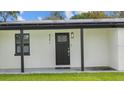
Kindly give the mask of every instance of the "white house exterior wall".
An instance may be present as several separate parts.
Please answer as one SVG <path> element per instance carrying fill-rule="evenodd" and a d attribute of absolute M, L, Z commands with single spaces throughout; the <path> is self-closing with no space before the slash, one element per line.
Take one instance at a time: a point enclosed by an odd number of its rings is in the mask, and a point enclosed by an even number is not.
<path fill-rule="evenodd" d="M 62 33 L 67 32 L 69 33 L 74 32 L 74 40 L 73 38 L 72 40 L 70 36 L 70 65 L 69 67 L 81 67 L 80 49 L 80 29 L 64 29 L 62 30 L 24 30 L 24 33 L 29 33 L 30 35 L 30 54 L 31 52 L 30 56 L 25 56 L 24 59 L 24 64 L 25 68 L 52 68 L 56 67 L 55 58 L 55 33 Z M 18 31 L 0 31 L 0 61 L 0 69 L 8 69 L 13 68 L 13 69 L 22 67 L 21 66 L 21 63 L 20 56 L 14 56 L 15 52 L 15 33 L 21 33 Z M 50 38 L 49 37 L 49 33 L 51 36 L 51 38 Z M 50 40 L 49 42 L 49 38 Z"/>
<path fill-rule="evenodd" d="M 118 34 L 117 33 L 118 37 L 118 60 L 119 68 L 118 66 L 119 70 L 124 70 L 124 28 L 117 28 Z"/>
<path fill-rule="evenodd" d="M 104 66 L 109 66 L 119 70 L 124 70 L 124 39 L 123 35 L 124 33 L 124 29 L 122 28 L 98 28 L 90 29 L 83 29 L 84 31 L 84 65 L 85 67 Z M 55 29 L 53 30 L 24 30 L 24 33 L 29 33 L 30 35 L 30 55 L 24 57 L 24 64 L 25 68 L 54 68 L 56 67 L 55 56 L 55 33 L 61 33 L 68 32 L 71 36 L 71 32 L 75 33 L 74 34 L 74 36 L 73 40 L 70 36 L 70 67 L 81 67 L 81 62 L 80 33 L 80 29 Z M 15 33 L 19 33 L 21 32 L 12 30 L 10 31 L 0 31 L 0 69 L 12 69 L 21 68 L 21 63 L 20 56 L 14 56 L 15 52 Z"/>
<path fill-rule="evenodd" d="M 21 66 L 20 57 L 18 56 L 14 56 L 15 52 L 15 33 L 19 32 L 17 31 L 0 31 L 0 69 L 8 69 L 12 68 L 10 69 L 17 68 L 21 68 Z"/>
<path fill-rule="evenodd" d="M 84 57 L 85 67 L 89 67 L 104 66 L 109 66 L 109 61 L 110 63 L 109 57 L 110 59 L 110 55 L 109 52 L 110 54 L 109 47 L 110 47 L 109 42 L 110 44 L 109 37 L 109 31 L 113 30 L 111 29 L 100 29 L 96 28 L 98 29 L 84 29 Z"/>
<path fill-rule="evenodd" d="M 30 33 L 30 41 L 31 55 L 29 56 L 25 56 L 25 68 L 35 68 L 39 67 L 39 68 L 43 67 L 41 68 L 58 67 L 56 66 L 55 55 L 55 33 L 69 33 L 74 32 L 74 40 L 73 38 L 72 40 L 70 36 L 70 65 L 69 67 L 81 67 L 80 54 L 80 29 L 64 29 L 62 30 L 25 30 L 25 32 Z M 49 35 L 50 33 L 50 37 L 49 39 Z"/>
<path fill-rule="evenodd" d="M 110 32 L 109 30 L 108 38 L 109 36 L 109 42 L 108 42 L 110 47 L 109 48 L 109 61 L 110 59 L 109 63 L 110 67 L 114 68 L 115 69 L 119 70 L 118 56 L 118 33 L 117 29 L 113 28 Z"/>

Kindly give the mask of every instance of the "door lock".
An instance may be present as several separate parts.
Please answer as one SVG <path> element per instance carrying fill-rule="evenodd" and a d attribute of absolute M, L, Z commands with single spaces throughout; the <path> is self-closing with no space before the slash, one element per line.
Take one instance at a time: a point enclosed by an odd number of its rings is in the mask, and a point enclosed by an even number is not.
<path fill-rule="evenodd" d="M 68 55 L 69 57 L 70 55 L 70 51 L 69 47 L 67 51 Z"/>

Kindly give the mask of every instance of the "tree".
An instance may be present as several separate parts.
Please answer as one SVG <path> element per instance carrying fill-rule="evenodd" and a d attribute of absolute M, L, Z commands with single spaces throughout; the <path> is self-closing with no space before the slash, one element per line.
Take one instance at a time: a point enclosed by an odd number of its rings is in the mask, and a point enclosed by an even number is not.
<path fill-rule="evenodd" d="M 82 13 L 74 16 L 73 15 L 71 19 L 84 19 L 89 18 L 89 13 Z"/>
<path fill-rule="evenodd" d="M 123 18 L 124 16 L 124 11 L 108 11 L 109 15 L 107 15 L 111 18 Z"/>
<path fill-rule="evenodd" d="M 17 19 L 17 15 L 21 13 L 18 11 L 1 11 L 0 14 L 0 21 L 4 22 L 8 21 L 8 19 L 14 20 Z"/>
<path fill-rule="evenodd" d="M 86 13 L 82 13 L 74 16 L 70 19 L 87 19 L 92 18 L 96 19 L 100 18 L 104 18 L 108 17 L 105 13 L 104 11 L 90 11 Z"/>
<path fill-rule="evenodd" d="M 104 11 L 91 11 L 93 12 L 89 12 L 89 18 L 97 18 L 95 19 L 100 18 L 106 18 L 107 16 Z"/>
<path fill-rule="evenodd" d="M 118 14 L 119 12 L 119 17 L 123 18 L 124 16 L 124 11 L 119 11 Z"/>
<path fill-rule="evenodd" d="M 49 17 L 48 17 L 43 20 L 60 20 L 64 19 L 63 15 L 61 14 L 64 12 L 60 11 L 52 11 Z"/>

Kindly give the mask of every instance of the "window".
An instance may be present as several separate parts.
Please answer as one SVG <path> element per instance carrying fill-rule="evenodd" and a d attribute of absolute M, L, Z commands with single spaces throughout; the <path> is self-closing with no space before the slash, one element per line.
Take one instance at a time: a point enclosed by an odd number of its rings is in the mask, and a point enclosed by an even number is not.
<path fill-rule="evenodd" d="M 57 37 L 57 41 L 60 42 L 67 42 L 67 36 L 65 35 L 60 35 L 58 36 Z"/>
<path fill-rule="evenodd" d="M 24 51 L 24 55 L 30 55 L 30 49 L 29 38 L 29 34 L 28 33 L 24 33 L 23 36 L 24 49 L 23 47 Z M 15 34 L 15 55 L 20 55 L 21 53 L 21 35 L 19 34 Z"/>

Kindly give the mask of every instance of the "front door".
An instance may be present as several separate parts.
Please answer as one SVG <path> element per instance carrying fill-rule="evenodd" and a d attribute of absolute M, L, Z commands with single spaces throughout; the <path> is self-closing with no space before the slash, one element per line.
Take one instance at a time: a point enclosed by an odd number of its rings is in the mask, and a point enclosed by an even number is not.
<path fill-rule="evenodd" d="M 69 37 L 69 33 L 55 33 L 55 37 L 56 47 L 56 65 L 70 65 L 70 50 Z"/>

